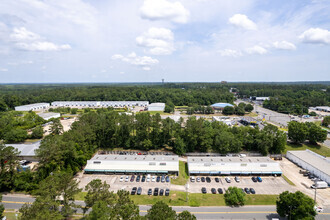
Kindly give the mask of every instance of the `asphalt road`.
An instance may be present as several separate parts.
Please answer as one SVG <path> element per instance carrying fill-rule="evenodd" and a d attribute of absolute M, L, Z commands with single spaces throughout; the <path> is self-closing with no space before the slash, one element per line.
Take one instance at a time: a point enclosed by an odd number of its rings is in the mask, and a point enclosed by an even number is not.
<path fill-rule="evenodd" d="M 193 214 L 199 219 L 265 219 L 280 218 L 276 213 L 276 206 L 245 206 L 236 208 L 227 207 L 172 207 L 175 211 L 179 213 L 185 210 L 187 210 Z M 20 195 L 3 195 L 3 203 L 6 209 L 19 209 L 24 203 L 28 202 L 32 202 L 35 200 L 31 197 Z M 323 220 L 330 219 L 330 207 L 327 207 L 322 214 L 317 215 L 316 219 Z M 145 215 L 150 206 L 141 205 L 143 206 L 139 206 L 141 215 Z M 82 201 L 75 202 L 80 205 L 85 205 Z M 78 212 L 82 212 L 79 209 Z"/>

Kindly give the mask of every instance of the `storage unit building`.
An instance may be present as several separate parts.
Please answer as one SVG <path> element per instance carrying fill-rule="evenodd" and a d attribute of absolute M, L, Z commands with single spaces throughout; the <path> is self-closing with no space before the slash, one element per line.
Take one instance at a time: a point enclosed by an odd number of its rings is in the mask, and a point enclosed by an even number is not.
<path fill-rule="evenodd" d="M 44 120 L 48 120 L 52 118 L 57 118 L 61 117 L 61 114 L 60 113 L 52 112 L 49 112 L 45 113 L 39 113 L 38 115 L 44 119 Z"/>
<path fill-rule="evenodd" d="M 188 157 L 188 170 L 190 175 L 281 175 L 282 173 L 281 169 L 278 163 L 274 161 L 268 157 Z"/>
<path fill-rule="evenodd" d="M 18 157 L 19 157 L 20 161 L 21 160 L 38 161 L 35 151 L 37 149 L 39 149 L 40 143 L 40 141 L 39 141 L 32 144 L 6 144 L 6 146 L 11 146 L 15 148 L 20 152 Z"/>
<path fill-rule="evenodd" d="M 86 162 L 87 164 L 84 170 L 85 173 L 122 173 L 144 174 L 148 173 L 159 174 L 173 174 L 178 175 L 179 169 L 179 165 L 178 156 L 156 155 L 102 155 L 98 154 Z"/>
<path fill-rule="evenodd" d="M 46 109 L 50 107 L 50 104 L 48 103 L 34 103 L 36 104 L 31 104 L 27 105 L 17 106 L 15 107 L 15 111 L 37 111 Z"/>
<path fill-rule="evenodd" d="M 149 101 L 56 101 L 51 103 L 52 108 L 53 107 L 61 107 L 80 108 L 105 108 L 109 107 L 118 108 L 131 107 L 135 106 L 146 107 L 149 105 Z"/>
<path fill-rule="evenodd" d="M 165 109 L 165 103 L 151 103 L 148 107 L 148 111 L 162 111 L 162 113 Z"/>
<path fill-rule="evenodd" d="M 286 156 L 289 160 L 296 164 L 304 169 L 308 170 L 311 173 L 329 184 L 330 184 L 330 159 L 322 156 L 316 153 L 309 150 L 304 150 L 306 151 L 287 151 Z"/>

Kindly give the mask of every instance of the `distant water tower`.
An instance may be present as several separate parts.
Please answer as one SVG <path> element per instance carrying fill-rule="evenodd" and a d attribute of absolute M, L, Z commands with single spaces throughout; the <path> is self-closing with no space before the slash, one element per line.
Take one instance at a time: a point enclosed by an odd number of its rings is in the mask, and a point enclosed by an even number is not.
<path fill-rule="evenodd" d="M 164 79 L 162 79 L 162 84 L 164 84 Z"/>

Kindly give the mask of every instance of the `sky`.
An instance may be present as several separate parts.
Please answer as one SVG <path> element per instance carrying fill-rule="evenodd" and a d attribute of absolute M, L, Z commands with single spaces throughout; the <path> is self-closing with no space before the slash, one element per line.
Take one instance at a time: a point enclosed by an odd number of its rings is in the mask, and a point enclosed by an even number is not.
<path fill-rule="evenodd" d="M 163 79 L 167 82 L 174 82 L 269 81 L 330 81 L 330 0 L 167 0 L 4 0 L 0 0 L 0 83 L 43 83 L 54 82 L 58 83 L 85 82 L 159 82 Z"/>

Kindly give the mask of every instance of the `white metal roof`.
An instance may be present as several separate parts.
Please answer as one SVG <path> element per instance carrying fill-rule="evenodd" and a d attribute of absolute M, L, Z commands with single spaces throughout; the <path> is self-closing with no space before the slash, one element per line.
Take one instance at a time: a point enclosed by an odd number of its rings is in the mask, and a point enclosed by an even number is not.
<path fill-rule="evenodd" d="M 330 159 L 322 156 L 316 153 L 309 150 L 305 150 L 303 151 L 288 151 L 287 154 L 291 154 L 295 156 L 306 163 L 309 164 L 317 169 L 330 176 Z"/>
<path fill-rule="evenodd" d="M 6 144 L 6 146 L 11 146 L 15 148 L 20 152 L 19 156 L 36 156 L 35 151 L 35 150 L 39 148 L 40 144 L 40 142 L 36 142 L 32 144 Z"/>
<path fill-rule="evenodd" d="M 45 106 L 49 106 L 49 103 L 35 103 L 33 104 L 24 105 L 14 107 L 16 108 L 23 108 L 21 107 L 31 108 L 36 107 L 43 106 L 47 105 Z"/>
<path fill-rule="evenodd" d="M 45 113 L 38 113 L 39 116 L 43 118 L 56 117 L 60 117 L 60 113 L 52 112 L 49 112 Z"/>
<path fill-rule="evenodd" d="M 148 107 L 165 107 L 165 103 L 152 103 L 148 105 L 150 106 Z"/>
<path fill-rule="evenodd" d="M 172 171 L 179 172 L 179 167 L 178 156 L 152 155 L 95 155 L 92 159 L 87 161 L 87 164 L 84 171 L 103 171 L 101 170 L 108 171 L 121 171 L 125 172 L 132 171 L 132 172 L 137 171 L 141 172 L 142 171 Z"/>

